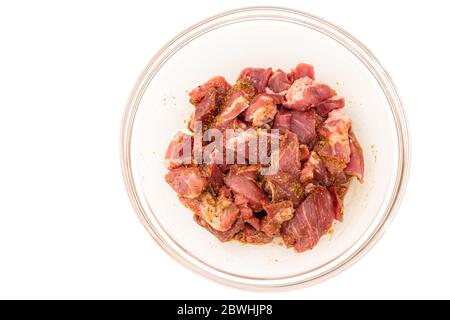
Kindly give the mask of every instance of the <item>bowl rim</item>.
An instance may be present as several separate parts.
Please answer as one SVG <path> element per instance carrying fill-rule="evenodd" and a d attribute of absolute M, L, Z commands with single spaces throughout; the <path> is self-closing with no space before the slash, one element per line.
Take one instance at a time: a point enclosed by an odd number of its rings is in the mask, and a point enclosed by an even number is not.
<path fill-rule="evenodd" d="M 205 19 L 183 31 L 173 38 L 156 53 L 139 76 L 130 94 L 123 116 L 120 137 L 120 153 L 122 173 L 126 189 L 133 207 L 140 221 L 161 248 L 173 258 L 184 266 L 197 273 L 223 284 L 247 290 L 276 289 L 283 289 L 297 287 L 305 287 L 325 280 L 341 272 L 351 266 L 369 251 L 379 240 L 395 215 L 405 192 L 409 175 L 411 154 L 411 150 L 408 123 L 401 100 L 392 79 L 370 50 L 357 39 L 339 27 L 323 19 L 305 12 L 288 8 L 272 6 L 254 6 L 229 10 Z M 297 275 L 287 277 L 280 281 L 276 279 L 257 279 L 228 273 L 214 268 L 199 260 L 195 263 L 180 255 L 166 240 L 161 238 L 158 232 L 147 218 L 146 213 L 139 198 L 132 173 L 130 148 L 134 119 L 142 97 L 152 78 L 162 66 L 182 45 L 190 42 L 204 33 L 226 25 L 229 21 L 241 22 L 248 18 L 269 19 L 275 20 L 275 16 L 282 21 L 288 22 L 296 17 L 304 25 L 323 33 L 337 41 L 355 54 L 366 66 L 378 82 L 388 100 L 396 126 L 398 145 L 398 168 L 394 186 L 386 209 L 377 226 L 362 244 L 350 255 L 335 265 L 314 276 L 296 279 Z M 332 260 L 317 268 L 324 268 L 335 260 Z M 249 14 L 241 18 L 241 14 Z"/>

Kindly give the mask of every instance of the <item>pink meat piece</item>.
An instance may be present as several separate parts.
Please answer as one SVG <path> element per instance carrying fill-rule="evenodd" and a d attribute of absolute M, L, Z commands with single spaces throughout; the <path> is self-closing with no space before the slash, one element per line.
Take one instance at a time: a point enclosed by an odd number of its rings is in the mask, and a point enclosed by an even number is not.
<path fill-rule="evenodd" d="M 267 124 L 273 120 L 277 112 L 277 108 L 274 100 L 271 96 L 264 94 L 260 94 L 255 97 L 252 101 L 249 108 L 246 110 L 245 117 L 245 121 L 251 122 L 253 126 L 260 127 Z"/>
<path fill-rule="evenodd" d="M 292 201 L 282 201 L 275 203 L 271 203 L 264 205 L 264 209 L 267 214 L 263 219 L 261 223 L 261 230 L 269 236 L 272 237 L 280 235 L 280 230 L 282 223 L 289 220 L 293 217 L 294 213 L 294 209 Z"/>
<path fill-rule="evenodd" d="M 307 77 L 313 80 L 315 79 L 315 75 L 314 68 L 313 66 L 308 64 L 300 63 L 288 74 L 288 77 L 291 81 L 292 82 L 300 78 Z"/>
<path fill-rule="evenodd" d="M 198 197 L 193 199 L 183 198 L 179 197 L 181 201 L 186 207 L 190 209 L 204 221 L 209 224 L 210 227 L 218 231 L 226 231 L 232 228 L 233 225 L 237 222 L 240 212 L 238 206 L 233 203 L 232 199 L 221 194 L 217 198 L 207 191 Z"/>
<path fill-rule="evenodd" d="M 292 113 L 289 111 L 281 109 L 277 112 L 275 116 L 273 125 L 273 129 L 277 129 L 280 130 L 280 133 L 284 133 L 286 130 L 290 130 L 291 126 L 291 123 Z"/>
<path fill-rule="evenodd" d="M 325 164 L 329 172 L 333 175 L 337 174 L 345 169 L 350 160 L 350 154 L 351 152 L 349 138 L 349 130 L 351 126 L 351 121 L 344 113 L 344 109 L 337 109 L 330 112 L 328 118 L 319 129 L 319 133 L 325 140 L 320 142 L 317 147 L 319 155 L 325 160 Z"/>
<path fill-rule="evenodd" d="M 249 206 L 249 200 L 247 199 L 243 196 L 239 194 L 236 194 L 234 198 L 234 202 L 240 209 L 240 218 L 242 221 L 247 223 L 251 225 L 257 230 L 259 231 L 261 228 L 260 220 L 256 217 L 254 216 L 253 211 Z"/>
<path fill-rule="evenodd" d="M 308 77 L 297 79 L 288 90 L 285 96 L 286 100 L 284 107 L 290 109 L 294 109 L 300 111 L 304 111 L 308 110 L 311 106 L 315 106 L 324 101 L 330 98 L 335 95 L 335 91 L 327 85 L 313 80 Z"/>
<path fill-rule="evenodd" d="M 317 244 L 319 240 L 331 227 L 335 217 L 335 211 L 333 199 L 329 191 L 325 187 L 318 186 L 313 190 L 296 210 L 293 218 L 282 225 L 281 234 L 287 247 L 294 247 L 296 251 L 301 252 L 312 249 Z"/>
<path fill-rule="evenodd" d="M 284 95 L 286 92 L 290 87 L 293 81 L 289 80 L 289 79 L 287 74 L 283 71 L 279 69 L 273 73 L 269 79 L 268 84 L 267 92 L 269 93 L 273 93 L 277 94 Z"/>
<path fill-rule="evenodd" d="M 345 101 L 344 97 L 336 96 L 334 96 L 320 103 L 319 104 L 316 109 L 317 110 L 317 114 L 321 116 L 322 117 L 326 117 L 331 111 L 336 109 L 343 108 L 345 105 Z"/>
<path fill-rule="evenodd" d="M 343 221 L 343 210 L 344 210 L 342 201 L 337 192 L 336 185 L 332 185 L 329 189 L 329 191 L 332 197 L 333 201 L 333 206 L 335 210 L 335 219 L 341 222 Z"/>
<path fill-rule="evenodd" d="M 234 193 L 239 194 L 243 196 L 248 200 L 250 205 L 253 209 L 257 211 L 262 208 L 262 204 L 268 201 L 267 197 L 263 190 L 259 187 L 254 178 L 254 173 L 248 171 L 250 167 L 246 167 L 232 166 L 229 173 L 225 178 L 225 183 Z"/>
<path fill-rule="evenodd" d="M 350 133 L 349 137 L 350 143 L 350 160 L 347 165 L 344 171 L 347 175 L 352 176 L 356 176 L 361 183 L 364 175 L 364 161 L 362 149 L 359 144 L 354 135 Z"/>
<path fill-rule="evenodd" d="M 301 183 L 305 185 L 309 183 L 314 182 L 314 184 L 325 183 L 328 181 L 327 172 L 325 165 L 319 155 L 314 151 L 312 151 L 307 162 L 305 163 L 303 167 L 300 175 L 300 179 Z"/>
<path fill-rule="evenodd" d="M 213 112 L 216 108 L 216 103 L 215 105 L 216 97 L 216 92 L 214 91 L 210 91 L 212 92 L 207 92 L 204 98 L 201 102 L 197 104 L 193 113 L 190 120 L 188 127 L 191 131 L 194 131 L 194 122 L 197 121 L 203 121 L 208 119 L 212 116 Z"/>
<path fill-rule="evenodd" d="M 204 99 L 207 94 L 212 92 L 216 93 L 218 98 L 224 97 L 227 93 L 231 86 L 222 76 L 217 76 L 212 78 L 204 84 L 201 85 L 193 89 L 189 94 L 190 98 L 190 102 L 195 105 L 199 103 Z"/>
<path fill-rule="evenodd" d="M 303 195 L 303 187 L 301 183 L 298 175 L 294 175 L 290 173 L 283 172 L 279 172 L 274 175 L 269 175 L 263 176 L 263 185 L 264 189 L 270 196 L 273 202 L 277 202 L 285 200 L 291 201 L 296 208 L 299 205 L 302 199 Z"/>
<path fill-rule="evenodd" d="M 222 242 L 228 241 L 230 240 L 244 228 L 244 223 L 236 222 L 229 230 L 223 231 L 219 231 L 210 226 L 205 220 L 201 217 L 197 215 L 194 215 L 194 219 L 198 224 L 206 229 L 219 239 Z"/>
<path fill-rule="evenodd" d="M 236 92 L 229 98 L 220 112 L 215 119 L 216 125 L 220 125 L 229 122 L 237 117 L 244 111 L 249 107 L 249 102 L 245 96 L 240 92 Z"/>
<path fill-rule="evenodd" d="M 289 173 L 293 175 L 298 175 L 301 169 L 300 156 L 300 150 L 299 143 L 297 135 L 288 130 L 286 130 L 284 135 L 280 137 L 279 154 L 279 171 L 285 172 Z"/>
<path fill-rule="evenodd" d="M 226 231 L 232 228 L 232 227 L 236 222 L 238 218 L 240 213 L 240 209 L 234 204 L 231 204 L 230 206 L 224 209 L 220 216 L 220 229 L 218 230 Z"/>
<path fill-rule="evenodd" d="M 188 198 L 194 198 L 198 196 L 206 189 L 207 185 L 207 179 L 203 177 L 200 171 L 197 167 L 180 167 L 171 170 L 166 174 L 165 179 L 168 184 L 172 187 L 174 191 L 178 193 L 180 196 Z"/>
<path fill-rule="evenodd" d="M 173 169 L 180 166 L 184 164 L 190 164 L 192 161 L 192 156 L 193 136 L 185 134 L 181 132 L 177 132 L 170 143 L 166 151 L 165 158 L 165 164 L 168 169 Z"/>
<path fill-rule="evenodd" d="M 314 141 L 316 137 L 316 116 L 313 110 L 303 112 L 299 111 L 293 111 L 292 113 L 291 126 L 290 130 L 297 135 L 300 143 L 308 145 Z"/>
<path fill-rule="evenodd" d="M 248 79 L 251 83 L 257 92 L 257 93 L 261 93 L 265 92 L 269 79 L 272 73 L 272 69 L 270 68 L 265 69 L 263 68 L 245 68 L 247 69 L 242 70 L 239 76 L 238 80 L 244 79 Z"/>
<path fill-rule="evenodd" d="M 224 185 L 224 175 L 220 167 L 216 163 L 212 163 L 212 164 L 205 166 L 205 167 L 202 172 L 204 177 L 206 177 L 208 181 L 208 185 L 214 192 L 218 192 Z"/>
<path fill-rule="evenodd" d="M 244 206 L 240 208 L 240 219 L 244 222 L 245 222 L 249 224 L 254 228 L 259 231 L 261 230 L 261 225 L 260 220 L 253 215 L 253 210 L 246 206 Z"/>

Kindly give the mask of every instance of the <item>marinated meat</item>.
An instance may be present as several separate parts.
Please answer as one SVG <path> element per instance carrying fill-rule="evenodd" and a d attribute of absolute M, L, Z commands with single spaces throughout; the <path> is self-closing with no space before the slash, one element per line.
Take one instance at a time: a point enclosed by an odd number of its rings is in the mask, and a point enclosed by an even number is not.
<path fill-rule="evenodd" d="M 235 84 L 231 85 L 222 76 L 216 76 L 189 92 L 190 101 L 194 107 L 188 127 L 194 134 L 176 132 L 166 151 L 164 160 L 168 172 L 165 177 L 166 182 L 176 192 L 181 203 L 193 212 L 195 221 L 221 241 L 237 240 L 245 243 L 258 244 L 270 243 L 275 237 L 281 237 L 285 245 L 301 252 L 312 249 L 333 226 L 334 221 L 344 221 L 343 199 L 353 176 L 362 182 L 364 174 L 363 151 L 354 134 L 351 121 L 345 114 L 345 98 L 340 96 L 328 85 L 315 80 L 315 72 L 312 65 L 300 63 L 288 73 L 279 69 L 273 72 L 271 68 L 245 68 L 240 74 Z M 201 136 L 194 126 L 197 121 L 201 122 Z M 200 150 L 203 162 L 199 164 L 197 154 Z M 259 143 L 265 139 L 265 146 Z"/>

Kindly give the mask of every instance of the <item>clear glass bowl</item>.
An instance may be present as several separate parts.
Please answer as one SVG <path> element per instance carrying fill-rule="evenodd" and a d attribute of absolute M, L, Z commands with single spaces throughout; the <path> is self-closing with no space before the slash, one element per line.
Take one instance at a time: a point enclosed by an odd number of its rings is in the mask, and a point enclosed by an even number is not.
<path fill-rule="evenodd" d="M 212 279 L 230 285 L 251 289 L 281 288 L 313 284 L 341 271 L 356 261 L 378 240 L 395 213 L 406 185 L 410 158 L 407 125 L 400 99 L 389 76 L 369 50 L 347 32 L 320 18 L 295 10 L 273 7 L 254 7 L 228 11 L 205 20 L 189 28 L 170 41 L 155 55 L 141 75 L 130 97 L 123 119 L 121 138 L 121 156 L 124 179 L 132 203 L 141 221 L 159 245 L 169 254 L 187 267 Z M 332 234 L 325 236 L 313 250 L 300 254 L 277 243 L 262 246 L 241 244 L 235 241 L 222 243 L 193 221 L 191 212 L 180 204 L 175 194 L 165 182 L 164 152 L 175 131 L 186 128 L 186 122 L 192 109 L 188 102 L 187 91 L 215 75 L 224 75 L 231 83 L 235 80 L 240 70 L 248 66 L 258 66 L 288 69 L 300 62 L 306 62 L 315 65 L 317 79 L 333 85 L 347 100 L 347 112 L 353 121 L 353 127 L 364 151 L 366 166 L 364 184 L 353 181 L 345 200 L 345 219 L 343 223 L 336 223 Z"/>

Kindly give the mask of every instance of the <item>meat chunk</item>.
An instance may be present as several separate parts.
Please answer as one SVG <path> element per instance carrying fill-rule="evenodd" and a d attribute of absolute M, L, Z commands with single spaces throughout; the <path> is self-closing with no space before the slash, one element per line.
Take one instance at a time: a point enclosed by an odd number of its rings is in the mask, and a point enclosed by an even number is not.
<path fill-rule="evenodd" d="M 293 111 L 292 113 L 291 126 L 290 130 L 297 135 L 299 142 L 303 144 L 309 145 L 315 140 L 316 136 L 316 116 L 313 110 L 303 112 L 299 111 Z"/>
<path fill-rule="evenodd" d="M 315 79 L 315 76 L 314 67 L 311 65 L 303 63 L 300 63 L 289 73 L 288 78 L 292 81 L 294 81 L 300 78 L 307 77 L 313 80 Z"/>
<path fill-rule="evenodd" d="M 245 121 L 250 122 L 256 127 L 260 127 L 270 122 L 274 119 L 275 115 L 277 112 L 277 108 L 274 99 L 268 95 L 262 94 L 255 97 L 251 103 L 250 107 L 246 110 L 245 117 Z"/>
<path fill-rule="evenodd" d="M 229 230 L 225 231 L 219 231 L 215 229 L 205 221 L 202 217 L 198 215 L 194 215 L 194 220 L 201 226 L 206 229 L 210 232 L 221 241 L 224 242 L 228 241 L 232 239 L 240 232 L 244 229 L 244 223 L 239 222 L 239 221 L 232 226 Z"/>
<path fill-rule="evenodd" d="M 254 174 L 252 171 L 251 174 L 245 166 L 242 170 L 237 166 L 233 166 L 228 174 L 225 178 L 225 183 L 233 192 L 241 195 L 248 199 L 250 205 L 253 209 L 257 211 L 261 209 L 263 204 L 268 200 L 266 195 L 256 182 L 254 178 Z"/>
<path fill-rule="evenodd" d="M 202 173 L 205 178 L 207 178 L 208 183 L 208 187 L 210 187 L 216 194 L 224 185 L 224 175 L 220 167 L 216 163 L 212 163 L 210 164 L 205 166 L 203 169 Z"/>
<path fill-rule="evenodd" d="M 261 225 L 261 230 L 269 236 L 272 237 L 280 235 L 280 230 L 282 223 L 289 220 L 293 217 L 294 213 L 294 209 L 292 201 L 282 201 L 280 202 L 267 204 L 263 207 L 267 214 L 263 219 Z"/>
<path fill-rule="evenodd" d="M 207 92 L 204 98 L 201 102 L 197 104 L 194 111 L 189 124 L 189 129 L 194 132 L 194 122 L 197 121 L 203 121 L 211 119 L 214 111 L 216 109 L 216 105 L 215 101 L 216 99 L 216 95 L 215 91 L 211 91 L 213 92 Z"/>
<path fill-rule="evenodd" d="M 165 177 L 166 182 L 172 187 L 174 191 L 178 193 L 180 196 L 188 198 L 194 198 L 198 196 L 206 189 L 207 185 L 207 179 L 203 177 L 198 167 L 180 167 L 169 171 Z"/>
<path fill-rule="evenodd" d="M 320 103 L 319 104 L 316 109 L 317 109 L 317 114 L 321 116 L 321 117 L 325 117 L 333 110 L 343 108 L 345 105 L 345 101 L 344 97 L 334 96 Z"/>
<path fill-rule="evenodd" d="M 350 160 L 345 169 L 345 173 L 350 176 L 356 176 L 361 183 L 364 175 L 364 162 L 362 149 L 359 144 L 354 135 L 350 133 L 349 137 L 350 143 Z"/>
<path fill-rule="evenodd" d="M 227 123 L 234 119 L 249 107 L 249 102 L 245 96 L 240 92 L 236 92 L 230 97 L 220 112 L 217 116 L 215 120 L 216 124 L 222 124 Z"/>
<path fill-rule="evenodd" d="M 295 175 L 299 174 L 301 169 L 300 156 L 300 148 L 298 138 L 295 134 L 287 130 L 280 140 L 279 151 L 279 171 L 286 172 Z"/>
<path fill-rule="evenodd" d="M 232 228 L 232 227 L 236 222 L 239 216 L 240 210 L 233 202 L 231 198 L 229 198 L 222 194 L 217 197 L 208 192 L 206 192 L 194 199 L 186 199 L 182 200 L 182 203 L 200 217 L 214 229 L 218 231 L 226 231 Z"/>
<path fill-rule="evenodd" d="M 244 222 L 248 223 L 249 224 L 256 230 L 260 231 L 261 229 L 261 225 L 260 220 L 256 217 L 254 216 L 253 211 L 254 210 L 250 209 L 247 205 L 241 205 L 240 208 L 240 219 Z"/>
<path fill-rule="evenodd" d="M 271 195 L 272 201 L 289 200 L 293 202 L 295 207 L 299 204 L 302 198 L 303 190 L 300 180 L 301 164 L 300 160 L 304 155 L 300 153 L 305 151 L 300 147 L 297 136 L 288 130 L 286 130 L 284 135 L 281 138 L 279 149 L 279 165 L 278 172 L 273 175 L 268 175 L 263 177 L 263 182 L 264 190 Z"/>
<path fill-rule="evenodd" d="M 273 129 L 277 129 L 281 132 L 279 133 L 283 133 L 287 130 L 290 130 L 291 126 L 291 122 L 292 114 L 290 111 L 284 110 L 279 110 L 276 114 L 274 119 L 273 128 Z"/>
<path fill-rule="evenodd" d="M 185 134 L 181 132 L 177 132 L 170 143 L 166 151 L 165 158 L 165 164 L 168 169 L 173 169 L 180 166 L 184 164 L 191 164 L 192 160 L 192 156 L 193 136 Z"/>
<path fill-rule="evenodd" d="M 287 74 L 283 71 L 279 69 L 273 73 L 269 79 L 268 84 L 267 92 L 269 93 L 273 93 L 277 94 L 284 95 L 286 92 L 290 87 L 292 83 L 293 82 L 289 79 Z"/>
<path fill-rule="evenodd" d="M 226 96 L 227 92 L 232 86 L 221 76 L 217 76 L 212 78 L 204 84 L 199 86 L 195 88 L 189 93 L 190 101 L 192 104 L 196 105 L 202 101 L 208 93 L 214 92 L 218 96 L 216 97 L 220 99 Z"/>
<path fill-rule="evenodd" d="M 258 93 L 254 86 L 253 87 L 253 83 L 250 78 L 246 77 L 237 80 L 236 84 L 233 86 L 229 93 L 229 96 L 233 93 L 237 92 L 240 93 L 246 97 L 249 101 Z"/>
<path fill-rule="evenodd" d="M 304 165 L 301 172 L 300 179 L 301 183 L 305 185 L 309 183 L 320 184 L 326 184 L 328 180 L 327 173 L 325 165 L 319 155 L 314 151 L 312 151 L 307 162 Z"/>
<path fill-rule="evenodd" d="M 272 242 L 273 238 L 269 236 L 265 233 L 257 230 L 250 225 L 249 224 L 245 224 L 243 230 L 235 237 L 240 241 L 245 243 L 258 244 L 264 244 Z"/>
<path fill-rule="evenodd" d="M 272 69 L 270 68 L 265 69 L 263 68 L 247 68 L 243 70 L 242 70 L 239 76 L 238 80 L 243 79 L 248 79 L 257 92 L 257 93 L 261 93 L 265 92 L 269 79 L 272 73 Z"/>
<path fill-rule="evenodd" d="M 337 192 L 337 190 L 336 185 L 332 185 L 329 189 L 329 191 L 332 197 L 333 201 L 333 206 L 335 210 L 335 219 L 342 222 L 343 220 L 343 205 L 342 201 Z"/>
<path fill-rule="evenodd" d="M 324 101 L 330 98 L 335 95 L 335 91 L 327 85 L 313 80 L 308 77 L 304 77 L 295 81 L 292 85 L 288 90 L 286 94 L 286 102 L 284 105 L 285 108 L 294 109 L 300 111 L 304 111 L 308 110 L 311 106 L 315 106 Z"/>
<path fill-rule="evenodd" d="M 326 140 L 320 142 L 317 147 L 319 155 L 325 160 L 325 164 L 329 172 L 333 175 L 335 175 L 343 171 L 346 167 L 350 160 L 350 154 L 351 152 L 349 138 L 349 131 L 351 123 L 350 119 L 344 115 L 343 109 L 337 109 L 330 112 L 328 118 L 319 130 L 319 134 Z"/>
<path fill-rule="evenodd" d="M 284 223 L 281 230 L 281 234 L 286 245 L 289 247 L 293 246 L 297 252 L 302 252 L 312 249 L 317 244 L 319 240 L 331 227 L 335 217 L 335 210 L 332 197 L 330 193 L 326 188 L 319 186 L 314 189 L 296 210 L 294 217 L 290 220 Z"/>
<path fill-rule="evenodd" d="M 279 172 L 274 175 L 268 175 L 263 177 L 263 186 L 265 191 L 271 196 L 272 202 L 278 202 L 284 200 L 288 200 L 292 202 L 295 208 L 299 205 L 302 199 L 303 195 L 303 188 L 298 175 L 293 175 L 289 173 L 283 172 Z"/>

